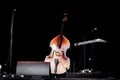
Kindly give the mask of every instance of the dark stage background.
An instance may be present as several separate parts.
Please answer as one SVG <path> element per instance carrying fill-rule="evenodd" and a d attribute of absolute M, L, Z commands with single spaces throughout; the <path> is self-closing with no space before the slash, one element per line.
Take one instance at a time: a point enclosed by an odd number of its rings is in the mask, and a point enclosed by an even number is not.
<path fill-rule="evenodd" d="M 9 52 L 10 44 L 10 30 L 11 26 L 12 14 L 13 9 L 16 9 L 15 16 L 14 15 L 13 33 L 13 37 L 12 58 L 12 71 L 15 71 L 17 61 L 44 61 L 45 57 L 50 53 L 51 49 L 49 46 L 50 41 L 56 36 L 60 33 L 60 29 L 62 24 L 62 20 L 64 12 L 68 12 L 68 20 L 65 25 L 63 30 L 63 34 L 70 40 L 71 45 L 70 49 L 68 49 L 66 53 L 67 55 L 71 60 L 71 72 L 78 72 L 83 69 L 86 68 L 93 68 L 93 70 L 106 72 L 110 72 L 116 75 L 117 74 L 118 76 L 119 70 L 119 59 L 120 61 L 119 54 L 119 28 L 118 19 L 119 13 L 118 5 L 112 2 L 108 3 L 98 2 L 93 3 L 93 2 L 89 3 L 83 2 L 85 3 L 78 2 L 80 3 L 72 4 L 57 4 L 59 3 L 54 4 L 44 3 L 42 6 L 42 3 L 38 5 L 33 6 L 33 4 L 23 5 L 22 4 L 19 8 L 9 6 L 5 8 L 1 8 L 0 13 L 0 31 L 0 45 L 0 62 L 3 66 L 3 69 L 6 64 L 8 68 L 9 67 L 10 57 L 10 50 Z M 84 45 L 78 46 L 74 46 L 74 43 L 85 41 L 90 40 L 97 39 L 95 38 L 100 38 L 105 40 L 108 42 L 106 43 L 94 43 L 85 45 L 84 49 Z M 84 52 L 86 55 L 86 64 L 87 65 L 83 66 L 83 56 Z M 93 29 L 97 28 L 97 30 Z M 91 60 L 87 59 L 91 58 Z M 85 53 L 84 51 L 85 48 Z"/>

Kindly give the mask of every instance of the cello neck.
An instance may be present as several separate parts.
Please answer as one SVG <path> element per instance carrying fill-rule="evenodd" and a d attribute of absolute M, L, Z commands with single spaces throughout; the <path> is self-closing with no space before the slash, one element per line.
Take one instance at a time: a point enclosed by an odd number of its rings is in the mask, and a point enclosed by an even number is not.
<path fill-rule="evenodd" d="M 58 42 L 58 44 L 57 44 L 60 49 L 62 41 L 63 36 L 62 38 L 63 32 L 64 23 L 67 21 L 67 13 L 64 13 L 63 19 L 62 20 L 62 24 L 60 34 Z"/>

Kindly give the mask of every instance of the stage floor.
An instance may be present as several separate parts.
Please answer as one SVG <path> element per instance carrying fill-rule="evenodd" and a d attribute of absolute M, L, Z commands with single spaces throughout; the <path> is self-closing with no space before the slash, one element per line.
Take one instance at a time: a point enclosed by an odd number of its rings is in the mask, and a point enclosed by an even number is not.
<path fill-rule="evenodd" d="M 106 73 L 96 72 L 92 73 L 94 72 L 90 73 L 80 73 L 82 72 L 73 73 L 69 72 L 71 73 L 66 73 L 68 74 L 64 77 L 55 77 L 57 76 L 53 77 L 47 76 L 43 76 L 37 75 L 39 76 L 31 75 L 12 75 L 14 74 L 10 75 L 2 75 L 0 76 L 0 80 L 120 80 L 120 78 L 116 77 L 114 77 Z"/>

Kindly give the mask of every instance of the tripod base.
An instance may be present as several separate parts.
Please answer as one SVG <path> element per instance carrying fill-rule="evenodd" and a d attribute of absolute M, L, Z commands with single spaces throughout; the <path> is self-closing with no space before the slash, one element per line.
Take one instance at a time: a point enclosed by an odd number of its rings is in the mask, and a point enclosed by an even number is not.
<path fill-rule="evenodd" d="M 93 69 L 82 69 L 84 70 L 80 70 L 80 73 L 92 73 Z"/>

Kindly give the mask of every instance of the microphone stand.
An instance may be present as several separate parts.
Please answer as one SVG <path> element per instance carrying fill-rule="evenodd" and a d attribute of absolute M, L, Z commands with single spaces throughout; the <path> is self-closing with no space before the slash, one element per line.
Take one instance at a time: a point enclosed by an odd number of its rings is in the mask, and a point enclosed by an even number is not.
<path fill-rule="evenodd" d="M 92 68 L 91 70 L 86 68 L 86 44 L 84 44 L 83 47 L 83 70 L 80 70 L 81 73 L 91 73 L 92 72 Z M 91 33 L 87 33 L 84 35 L 83 36 L 84 41 L 86 41 L 86 36 Z M 97 30 L 96 26 L 93 30 L 90 31 L 92 32 L 94 31 Z M 90 59 L 91 59 L 91 58 L 90 57 Z"/>
<path fill-rule="evenodd" d="M 86 54 L 86 45 L 84 43 L 83 47 L 84 46 L 83 50 L 84 48 L 83 55 L 83 69 L 85 69 L 86 65 L 85 66 L 86 62 L 85 63 L 86 59 L 85 61 L 86 56 L 85 58 Z M 84 37 L 84 42 L 86 39 L 84 35 Z"/>
<path fill-rule="evenodd" d="M 10 42 L 9 55 L 9 72 L 7 73 L 11 74 L 12 70 L 12 56 L 13 50 L 12 52 L 13 46 L 13 27 L 14 17 L 16 10 L 17 9 L 13 9 L 12 14 L 11 26 L 10 31 Z"/>
<path fill-rule="evenodd" d="M 86 44 L 84 44 L 83 47 L 83 70 L 80 70 L 81 73 L 91 73 L 91 70 L 87 69 L 86 66 Z M 86 36 L 84 34 L 83 39 L 84 37 L 84 41 L 86 41 Z"/>

